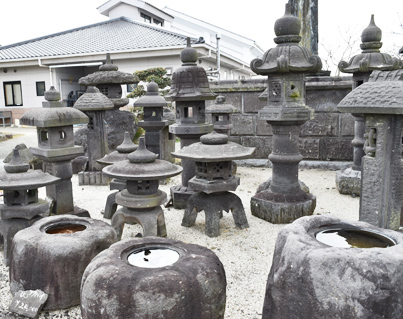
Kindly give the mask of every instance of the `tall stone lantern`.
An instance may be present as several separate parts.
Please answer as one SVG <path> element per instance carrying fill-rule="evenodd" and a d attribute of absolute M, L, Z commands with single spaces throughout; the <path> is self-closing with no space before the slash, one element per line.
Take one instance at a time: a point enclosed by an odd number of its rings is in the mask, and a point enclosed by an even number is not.
<path fill-rule="evenodd" d="M 143 107 L 144 111 L 144 120 L 137 124 L 145 130 L 145 141 L 147 149 L 152 152 L 159 155 L 159 159 L 163 159 L 160 144 L 160 131 L 169 124 L 167 120 L 163 120 L 163 110 L 167 103 L 163 97 L 159 95 L 158 90 L 158 85 L 153 81 L 147 85 L 147 90 L 146 94 L 134 102 L 133 107 Z"/>
<path fill-rule="evenodd" d="M 212 118 L 212 122 L 215 132 L 223 134 L 230 135 L 230 131 L 233 126 L 231 119 L 231 115 L 234 113 L 238 113 L 240 111 L 236 107 L 230 104 L 226 103 L 225 104 L 226 100 L 225 96 L 219 95 L 216 99 L 215 103 L 206 108 L 206 114 L 211 114 Z"/>
<path fill-rule="evenodd" d="M 392 58 L 389 54 L 380 52 L 382 35 L 381 29 L 376 26 L 374 20 L 374 15 L 372 15 L 369 26 L 363 30 L 361 37 L 362 42 L 360 46 L 363 51 L 359 54 L 352 57 L 349 62 L 341 61 L 338 66 L 341 72 L 353 74 L 353 89 L 368 81 L 372 71 L 377 70 L 385 71 L 390 70 L 396 70 L 400 68 L 400 61 L 396 58 Z M 363 149 L 365 140 L 364 136 L 365 128 L 365 119 L 363 114 L 354 113 L 354 137 L 352 144 L 354 149 L 353 158 L 353 166 L 336 173 L 336 183 L 339 193 L 343 194 L 360 195 L 361 191 L 361 180 L 362 158 L 365 154 Z"/>
<path fill-rule="evenodd" d="M 305 105 L 305 74 L 318 72 L 322 66 L 320 58 L 311 54 L 307 48 L 297 45 L 301 39 L 299 35 L 301 24 L 299 19 L 291 15 L 289 5 L 286 3 L 286 11 L 284 16 L 276 21 L 274 29 L 277 36 L 274 40 L 278 45 L 265 53 L 262 59 L 254 59 L 251 63 L 251 70 L 260 75 L 267 75 L 268 81 L 267 106 L 258 112 L 259 119 L 265 120 L 273 129 L 273 140 L 272 153 L 268 156 L 273 165 L 273 172 L 269 188 L 256 194 L 251 200 L 251 210 L 253 215 L 273 223 L 289 223 L 302 216 L 313 214 L 316 203 L 316 197 L 302 190 L 298 178 L 298 165 L 303 156 L 299 153 L 299 136 L 301 125 L 314 117 L 313 110 Z"/>
<path fill-rule="evenodd" d="M 190 38 L 188 38 L 186 48 L 182 50 L 181 55 L 182 66 L 176 69 L 173 74 L 172 79 L 171 89 L 165 97 L 168 100 L 175 101 L 177 122 L 169 127 L 170 132 L 180 138 L 181 148 L 199 142 L 200 136 L 212 132 L 214 125 L 206 123 L 205 112 L 205 100 L 215 100 L 216 96 L 210 89 L 206 72 L 202 67 L 197 66 L 198 54 L 196 50 L 190 46 Z M 188 181 L 195 175 L 195 164 L 194 160 L 188 159 L 182 159 L 182 165 L 183 169 L 182 176 L 182 184 L 171 187 L 171 195 L 175 209 L 185 209 L 187 200 L 195 193 L 188 185 Z"/>
<path fill-rule="evenodd" d="M 403 69 L 393 71 L 373 71 L 369 81 L 361 85 L 351 92 L 339 103 L 338 108 L 341 112 L 345 112 L 364 115 L 366 122 L 366 130 L 364 148 L 366 154 L 362 160 L 362 173 L 359 220 L 369 223 L 378 227 L 398 230 L 401 223 L 401 210 L 403 195 L 402 191 L 403 185 L 402 143 L 403 125 Z"/>
<path fill-rule="evenodd" d="M 72 165 L 71 160 L 83 154 L 83 147 L 74 145 L 73 125 L 78 124 L 83 124 L 88 122 L 88 117 L 82 112 L 76 109 L 69 107 L 64 107 L 60 99 L 60 94 L 53 86 L 47 91 L 45 91 L 45 101 L 42 108 L 33 109 L 25 113 L 20 119 L 20 123 L 24 125 L 36 126 L 37 130 L 38 147 L 30 147 L 31 153 L 43 161 L 44 165 L 44 171 L 61 179 L 58 183 L 46 187 L 47 196 L 55 200 L 55 204 L 53 208 L 52 214 L 77 214 L 89 217 L 88 212 L 84 210 L 74 206 L 71 180 L 72 174 Z"/>

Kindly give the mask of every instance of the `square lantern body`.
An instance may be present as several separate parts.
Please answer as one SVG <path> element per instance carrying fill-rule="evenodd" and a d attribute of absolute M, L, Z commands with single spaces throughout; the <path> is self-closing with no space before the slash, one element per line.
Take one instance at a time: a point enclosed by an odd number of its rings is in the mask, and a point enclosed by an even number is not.
<path fill-rule="evenodd" d="M 230 114 L 228 113 L 212 113 L 212 124 L 213 124 L 215 128 L 219 128 L 223 127 L 224 128 L 229 127 L 230 124 L 232 126 L 230 122 Z"/>
<path fill-rule="evenodd" d="M 68 126 L 46 127 L 37 127 L 38 145 L 40 148 L 51 149 L 56 149 L 63 148 L 74 147 L 74 140 L 73 125 L 66 125 Z"/>
<path fill-rule="evenodd" d="M 98 84 L 96 87 L 98 88 L 100 92 L 109 98 L 121 98 L 122 96 L 122 88 L 120 84 L 116 84 L 108 83 L 106 84 Z"/>
<path fill-rule="evenodd" d="M 205 100 L 201 101 L 176 101 L 176 116 L 178 124 L 205 124 Z"/>
<path fill-rule="evenodd" d="M 368 72 L 354 72 L 353 75 L 353 84 L 352 89 L 354 89 L 363 84 L 364 83 L 368 82 L 370 76 L 372 72 L 372 71 Z"/>
<path fill-rule="evenodd" d="M 15 205 L 24 206 L 38 202 L 38 190 L 36 189 L 31 189 L 29 190 L 10 190 L 4 191 L 4 203 L 8 206 L 17 206 Z"/>

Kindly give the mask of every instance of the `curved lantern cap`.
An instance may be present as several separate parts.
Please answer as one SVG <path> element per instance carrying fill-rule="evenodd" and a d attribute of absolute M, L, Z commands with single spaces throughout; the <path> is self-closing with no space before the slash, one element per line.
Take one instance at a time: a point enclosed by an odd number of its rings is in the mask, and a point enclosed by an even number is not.
<path fill-rule="evenodd" d="M 156 159 L 157 155 L 151 152 L 146 149 L 144 137 L 142 137 L 139 142 L 139 146 L 136 151 L 128 155 L 128 159 L 103 168 L 102 172 L 111 177 L 126 180 L 158 180 L 174 176 L 180 174 L 182 171 L 182 167 L 170 163 L 164 160 L 160 160 Z"/>
<path fill-rule="evenodd" d="M 273 40 L 279 45 L 265 52 L 262 59 L 259 58 L 252 60 L 250 65 L 252 70 L 256 73 L 262 75 L 267 75 L 273 73 L 304 72 L 314 73 L 320 71 L 322 67 L 321 59 L 317 55 L 312 55 L 310 51 L 306 48 L 298 45 L 301 40 L 299 34 L 301 26 L 300 20 L 292 15 L 290 11 L 290 5 L 286 3 L 286 8 L 284 16 L 276 21 L 274 29 L 277 37 Z"/>
<path fill-rule="evenodd" d="M 110 54 L 107 52 L 105 64 L 101 65 L 99 68 L 100 71 L 93 73 L 79 79 L 78 83 L 81 85 L 91 86 L 95 86 L 101 84 L 130 84 L 137 83 L 141 80 L 135 75 L 130 73 L 118 71 L 118 66 L 111 64 Z"/>
<path fill-rule="evenodd" d="M 169 92 L 165 97 L 167 100 L 178 101 L 186 101 L 209 100 L 215 99 L 216 96 L 210 89 L 206 71 L 201 67 L 197 66 L 198 54 L 196 50 L 190 46 L 190 37 L 187 40 L 187 47 L 181 51 L 181 56 L 182 66 L 175 70 L 172 76 L 171 88 Z"/>
<path fill-rule="evenodd" d="M 349 62 L 341 61 L 338 66 L 341 72 L 347 73 L 364 72 L 369 72 L 375 70 L 395 70 L 401 68 L 401 61 L 397 58 L 392 57 L 388 54 L 379 52 L 382 45 L 381 39 L 382 37 L 382 30 L 376 26 L 374 20 L 374 14 L 371 17 L 370 23 L 367 28 L 363 30 L 361 37 L 362 43 L 360 46 L 363 52 L 351 58 Z"/>
<path fill-rule="evenodd" d="M 45 91 L 45 100 L 42 104 L 44 107 L 30 110 L 23 115 L 20 119 L 20 123 L 24 125 L 43 127 L 54 127 L 88 123 L 88 117 L 83 112 L 71 107 L 64 107 L 60 99 L 60 94 L 53 86 L 47 91 Z"/>
<path fill-rule="evenodd" d="M 205 112 L 206 114 L 221 113 L 226 113 L 230 114 L 234 113 L 238 113 L 239 111 L 237 108 L 230 104 L 225 103 L 226 99 L 225 96 L 219 95 L 216 99 L 215 103 L 207 107 Z"/>
<path fill-rule="evenodd" d="M 224 134 L 221 134 L 214 132 L 201 136 L 200 141 L 202 142 L 194 143 L 175 152 L 170 153 L 175 157 L 190 159 L 200 162 L 208 162 L 229 161 L 239 159 L 245 159 L 250 157 L 255 150 L 255 148 L 245 147 L 239 144 L 228 141 L 228 136 Z"/>
<path fill-rule="evenodd" d="M 403 114 L 403 70 L 387 71 L 373 71 L 369 81 L 359 86 L 348 94 L 338 105 L 338 109 L 343 112 L 367 114 Z"/>
<path fill-rule="evenodd" d="M 100 164 L 105 165 L 110 165 L 120 161 L 126 160 L 129 154 L 135 151 L 138 147 L 138 145 L 134 144 L 130 138 L 129 132 L 126 131 L 124 135 L 124 139 L 122 143 L 116 149 L 118 150 L 111 152 L 112 153 L 106 155 L 102 158 L 96 161 Z"/>
<path fill-rule="evenodd" d="M 40 170 L 29 170 L 30 165 L 22 161 L 18 149 L 14 149 L 13 156 L 11 160 L 8 164 L 4 164 L 5 173 L 0 175 L 0 189 L 5 190 L 23 190 L 34 189 L 45 186 L 53 184 L 59 181 L 60 179 L 49 174 L 45 173 Z"/>
<path fill-rule="evenodd" d="M 147 91 L 145 95 L 141 97 L 133 103 L 134 108 L 135 107 L 165 107 L 167 104 L 165 98 L 159 95 L 158 86 L 153 80 L 152 82 L 147 85 Z"/>
<path fill-rule="evenodd" d="M 99 111 L 106 110 L 114 108 L 114 104 L 103 94 L 99 90 L 99 89 L 93 86 L 88 86 L 86 92 L 78 99 L 74 105 L 74 109 L 75 108 L 81 111 Z"/>

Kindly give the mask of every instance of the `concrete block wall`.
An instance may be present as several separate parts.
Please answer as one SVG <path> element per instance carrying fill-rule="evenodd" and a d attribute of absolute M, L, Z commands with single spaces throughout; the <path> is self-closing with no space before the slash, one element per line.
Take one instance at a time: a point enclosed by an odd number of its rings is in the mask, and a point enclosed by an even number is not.
<path fill-rule="evenodd" d="M 315 118 L 307 122 L 302 126 L 300 136 L 300 151 L 306 160 L 326 160 L 349 161 L 353 160 L 353 149 L 351 143 L 354 136 L 354 119 L 351 114 L 340 113 L 337 109 L 338 104 L 352 89 L 352 77 L 344 77 L 318 76 L 316 77 L 307 77 L 306 90 L 306 104 L 315 110 Z M 264 107 L 267 102 L 259 100 L 259 96 L 267 87 L 267 80 L 263 78 L 249 80 L 212 82 L 209 87 L 217 94 L 226 96 L 226 103 L 230 103 L 239 109 L 240 113 L 234 114 L 232 118 L 233 126 L 231 133 L 231 140 L 246 146 L 257 147 L 254 157 L 266 159 L 271 152 L 272 142 L 272 133 L 271 126 L 264 121 L 258 119 L 258 111 Z M 207 101 L 208 106 L 215 101 Z M 211 117 L 207 119 L 211 122 Z"/>

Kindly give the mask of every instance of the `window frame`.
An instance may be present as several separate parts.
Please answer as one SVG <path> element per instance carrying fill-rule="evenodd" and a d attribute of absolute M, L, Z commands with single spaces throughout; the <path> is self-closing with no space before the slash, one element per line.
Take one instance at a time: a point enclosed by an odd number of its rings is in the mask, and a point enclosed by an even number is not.
<path fill-rule="evenodd" d="M 44 96 L 44 93 L 46 90 L 46 85 L 45 81 L 36 81 L 36 95 L 39 96 Z M 40 92 L 41 94 L 40 90 L 42 90 L 42 89 L 38 89 L 40 88 L 37 86 L 41 84 L 43 84 L 43 89 L 43 93 L 41 95 Z"/>
<path fill-rule="evenodd" d="M 141 12 L 140 15 L 141 18 L 143 18 L 143 22 L 148 23 L 152 24 L 151 23 L 152 21 L 152 17 L 146 14 Z"/>
<path fill-rule="evenodd" d="M 23 106 L 23 102 L 22 87 L 21 81 L 4 81 L 3 83 L 4 99 L 5 105 L 6 107 L 19 106 Z M 14 86 L 15 84 L 19 84 L 20 88 L 21 102 L 21 104 L 16 104 L 15 101 Z M 12 95 L 13 104 L 8 104 L 7 101 L 7 96 L 6 87 L 7 85 L 11 85 Z"/>

